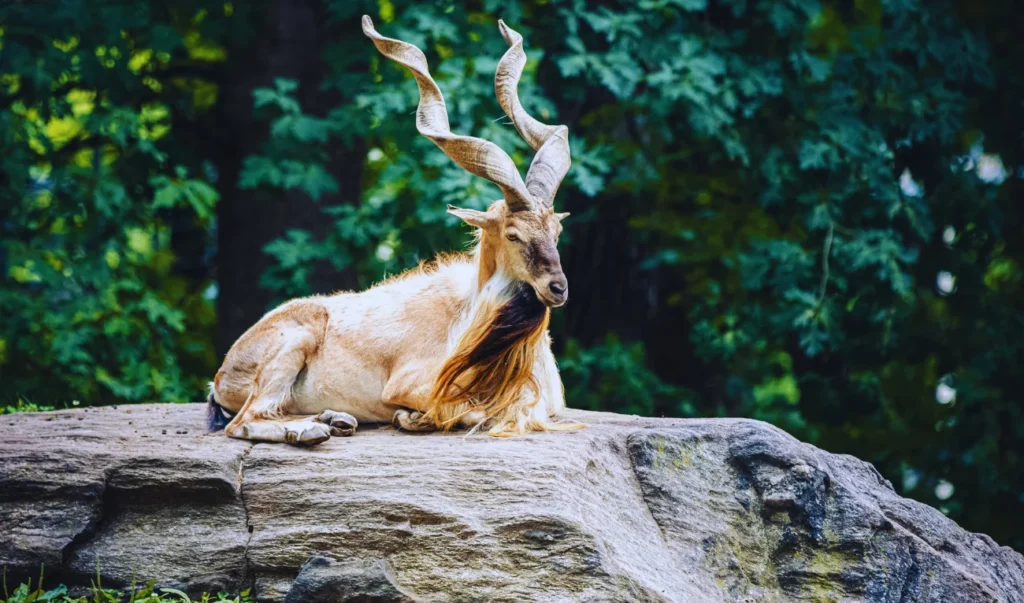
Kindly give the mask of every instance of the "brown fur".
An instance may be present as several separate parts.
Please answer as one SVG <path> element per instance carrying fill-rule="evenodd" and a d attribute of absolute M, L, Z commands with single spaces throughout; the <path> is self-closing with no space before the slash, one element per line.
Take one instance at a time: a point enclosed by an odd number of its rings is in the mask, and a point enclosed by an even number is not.
<path fill-rule="evenodd" d="M 248 399 L 257 395 L 263 369 L 267 362 L 281 353 L 284 346 L 294 347 L 298 344 L 304 356 L 311 356 L 323 345 L 329 316 L 322 306 L 302 300 L 294 300 L 286 305 L 288 311 L 269 314 L 246 331 L 231 348 L 222 366 L 214 377 L 214 388 L 218 393 L 217 401 L 227 409 L 240 410 Z M 298 333 L 302 335 L 284 344 L 283 333 Z"/>
<path fill-rule="evenodd" d="M 457 424 L 461 416 L 471 411 L 482 411 L 488 420 L 499 420 L 512 408 L 527 412 L 539 398 L 538 385 L 533 376 L 535 351 L 548 326 L 550 311 L 540 303 L 528 287 L 519 287 L 510 300 L 488 312 L 480 313 L 462 337 L 456 348 L 443 365 L 434 383 L 425 417 L 442 429 L 449 429 Z M 519 402 L 526 387 L 533 390 L 533 403 L 525 405 Z"/>

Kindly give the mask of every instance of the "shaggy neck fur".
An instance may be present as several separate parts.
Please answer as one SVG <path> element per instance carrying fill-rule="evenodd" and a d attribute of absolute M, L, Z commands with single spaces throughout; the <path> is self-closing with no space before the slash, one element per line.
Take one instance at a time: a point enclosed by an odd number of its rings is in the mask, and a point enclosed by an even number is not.
<path fill-rule="evenodd" d="M 539 388 L 533 377 L 534 354 L 548 327 L 550 310 L 539 301 L 531 287 L 524 283 L 507 280 L 497 269 L 493 250 L 485 239 L 480 242 L 476 252 L 480 280 L 469 309 L 469 323 L 444 364 L 433 386 L 430 406 L 424 417 L 443 429 L 454 427 L 465 414 L 478 411 L 499 430 L 508 425 L 520 425 L 539 398 Z M 532 399 L 523 397 L 528 390 Z"/>

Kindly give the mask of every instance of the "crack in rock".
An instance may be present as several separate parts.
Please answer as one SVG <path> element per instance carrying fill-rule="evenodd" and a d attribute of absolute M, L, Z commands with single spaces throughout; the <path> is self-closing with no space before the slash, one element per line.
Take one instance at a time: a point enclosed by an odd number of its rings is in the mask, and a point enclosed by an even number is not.
<path fill-rule="evenodd" d="M 250 517 L 250 512 L 247 501 L 245 497 L 245 465 L 248 458 L 257 444 L 252 442 L 245 450 L 239 459 L 237 475 L 238 483 L 238 498 L 240 502 L 244 513 L 245 527 L 248 533 L 244 547 L 243 556 L 245 567 L 243 582 L 247 582 L 251 592 L 254 592 L 256 577 L 252 567 L 252 561 L 250 555 L 250 545 L 253 537 L 254 529 Z"/>
<path fill-rule="evenodd" d="M 85 527 L 74 535 L 61 551 L 61 573 L 69 575 L 73 573 L 71 566 L 71 562 L 81 549 L 85 547 L 99 533 L 105 522 L 110 521 L 112 503 L 107 495 L 112 471 L 107 466 L 102 473 L 102 479 L 99 483 L 99 488 L 95 494 L 97 498 L 93 513 Z"/>

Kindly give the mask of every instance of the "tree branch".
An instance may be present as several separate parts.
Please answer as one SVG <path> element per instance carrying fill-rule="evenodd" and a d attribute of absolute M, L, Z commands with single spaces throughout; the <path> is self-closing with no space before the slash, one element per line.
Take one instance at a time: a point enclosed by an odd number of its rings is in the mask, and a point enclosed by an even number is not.
<path fill-rule="evenodd" d="M 834 234 L 835 224 L 830 222 L 828 232 L 827 232 L 823 248 L 822 265 L 822 278 L 819 287 L 816 305 L 817 310 L 821 308 L 825 295 L 830 273 L 829 261 Z"/>

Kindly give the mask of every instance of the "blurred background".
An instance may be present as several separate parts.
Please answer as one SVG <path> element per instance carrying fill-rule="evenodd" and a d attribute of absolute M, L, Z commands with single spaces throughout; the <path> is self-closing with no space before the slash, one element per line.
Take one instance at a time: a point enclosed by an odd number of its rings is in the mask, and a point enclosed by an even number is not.
<path fill-rule="evenodd" d="M 440 0 L 414 3 L 391 0 L 143 1 L 82 0 L 6 2 L 0 3 L 0 403 L 3 412 L 158 401 L 199 401 L 231 342 L 273 305 L 293 296 L 360 288 L 470 241 L 470 231 L 444 212 L 445 203 L 483 209 L 499 190 L 457 167 L 415 130 L 416 87 L 406 71 L 382 58 L 360 32 L 359 17 L 370 13 L 382 33 L 423 47 L 448 102 L 453 130 L 494 140 L 525 169 L 532 155 L 493 99 L 494 66 L 506 48 L 495 23 L 500 16 L 524 35 L 530 61 L 519 92 L 528 110 L 543 121 L 570 126 L 574 163 L 555 205 L 572 214 L 560 247 L 573 299 L 554 314 L 552 331 L 570 406 L 580 408 L 671 417 L 752 417 L 774 423 L 800 439 L 872 462 L 900 493 L 932 504 L 962 524 L 1024 551 L 1024 369 L 1023 207 L 1024 177 L 1024 14 L 1012 0 L 619 0 Z"/>

